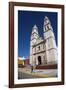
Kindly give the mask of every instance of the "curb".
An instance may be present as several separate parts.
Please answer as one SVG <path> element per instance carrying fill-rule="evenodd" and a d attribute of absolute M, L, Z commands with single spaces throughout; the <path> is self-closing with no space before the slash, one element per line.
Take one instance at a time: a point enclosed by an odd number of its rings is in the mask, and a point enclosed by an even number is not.
<path fill-rule="evenodd" d="M 39 73 L 39 75 L 35 73 L 33 73 L 30 75 L 37 76 L 43 78 L 48 78 L 48 76 L 40 75 Z"/>

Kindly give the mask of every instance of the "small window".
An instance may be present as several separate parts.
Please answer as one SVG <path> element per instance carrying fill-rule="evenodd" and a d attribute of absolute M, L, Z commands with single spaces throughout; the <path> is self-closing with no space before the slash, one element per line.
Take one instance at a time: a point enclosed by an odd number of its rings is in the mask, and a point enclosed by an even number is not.
<path fill-rule="evenodd" d="M 40 50 L 40 46 L 38 46 L 38 50 Z"/>

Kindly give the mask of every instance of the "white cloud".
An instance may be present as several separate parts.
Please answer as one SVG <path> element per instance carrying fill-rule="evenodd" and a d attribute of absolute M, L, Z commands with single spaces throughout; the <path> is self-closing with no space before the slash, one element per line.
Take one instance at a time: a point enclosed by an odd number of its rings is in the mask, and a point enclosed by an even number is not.
<path fill-rule="evenodd" d="M 27 59 L 23 56 L 24 57 L 20 57 L 17 59 L 21 60 L 23 60 Z"/>

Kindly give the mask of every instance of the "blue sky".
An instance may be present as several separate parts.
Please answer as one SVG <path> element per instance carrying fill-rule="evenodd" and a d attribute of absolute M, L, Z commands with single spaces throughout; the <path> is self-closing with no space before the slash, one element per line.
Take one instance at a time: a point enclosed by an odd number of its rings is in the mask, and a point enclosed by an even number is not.
<path fill-rule="evenodd" d="M 39 12 L 35 11 L 37 12 L 33 11 L 20 11 L 22 10 L 18 11 L 18 57 L 23 57 L 28 58 L 29 56 L 30 51 L 29 53 L 30 47 L 30 38 L 32 30 L 32 27 L 36 24 L 38 28 L 39 35 L 42 37 L 43 37 L 43 29 L 44 17 L 47 16 L 48 16 L 49 20 L 50 19 L 53 29 L 56 41 L 56 45 L 57 43 L 57 13 L 55 12 Z"/>

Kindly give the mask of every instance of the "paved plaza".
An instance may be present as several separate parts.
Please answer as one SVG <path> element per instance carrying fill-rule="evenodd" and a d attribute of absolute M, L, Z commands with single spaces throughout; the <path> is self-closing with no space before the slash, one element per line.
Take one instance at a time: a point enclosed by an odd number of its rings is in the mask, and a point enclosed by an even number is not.
<path fill-rule="evenodd" d="M 38 69 L 34 69 L 31 73 L 31 69 L 26 67 L 24 68 L 19 68 L 18 71 L 18 78 L 21 79 L 34 78 L 44 78 L 57 77 L 57 69 L 40 69 L 42 70 Z"/>

